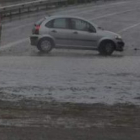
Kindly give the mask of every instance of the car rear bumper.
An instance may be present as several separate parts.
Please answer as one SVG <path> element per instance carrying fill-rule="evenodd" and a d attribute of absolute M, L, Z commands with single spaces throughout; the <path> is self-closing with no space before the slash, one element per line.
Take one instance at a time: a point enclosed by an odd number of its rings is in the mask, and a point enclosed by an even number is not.
<path fill-rule="evenodd" d="M 30 36 L 30 41 L 31 45 L 36 46 L 37 46 L 38 42 L 38 36 Z"/>
<path fill-rule="evenodd" d="M 125 43 L 123 41 L 119 41 L 117 42 L 116 51 L 123 51 L 124 49 Z"/>

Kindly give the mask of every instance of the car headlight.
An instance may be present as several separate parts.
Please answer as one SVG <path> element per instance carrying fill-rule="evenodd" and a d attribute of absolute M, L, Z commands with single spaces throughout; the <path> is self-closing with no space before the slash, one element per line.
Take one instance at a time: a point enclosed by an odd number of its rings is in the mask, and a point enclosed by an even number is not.
<path fill-rule="evenodd" d="M 121 39 L 123 38 L 119 35 L 116 35 L 115 38 L 117 39 Z"/>

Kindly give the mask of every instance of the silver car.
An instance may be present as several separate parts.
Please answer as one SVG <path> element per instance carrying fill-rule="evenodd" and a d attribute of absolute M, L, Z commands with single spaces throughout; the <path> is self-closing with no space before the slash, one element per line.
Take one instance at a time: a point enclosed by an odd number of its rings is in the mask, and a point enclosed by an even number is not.
<path fill-rule="evenodd" d="M 110 55 L 115 51 L 123 51 L 124 43 L 120 35 L 117 34 L 109 31 L 107 31 L 98 26 L 93 23 L 82 18 L 77 17 L 73 16 L 48 16 L 38 21 L 34 26 L 32 31 L 32 35 L 30 37 L 31 45 L 37 46 L 38 50 L 42 51 L 43 52 L 49 52 L 54 48 L 76 49 L 93 50 L 97 50 L 102 55 Z"/>

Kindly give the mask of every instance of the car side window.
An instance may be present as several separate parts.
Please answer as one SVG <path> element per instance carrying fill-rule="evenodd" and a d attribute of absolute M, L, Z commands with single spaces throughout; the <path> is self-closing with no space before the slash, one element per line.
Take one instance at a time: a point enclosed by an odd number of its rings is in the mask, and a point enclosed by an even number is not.
<path fill-rule="evenodd" d="M 47 23 L 46 26 L 46 27 L 50 28 L 54 28 L 67 29 L 67 19 L 63 18 L 59 18 L 52 20 Z"/>
<path fill-rule="evenodd" d="M 52 21 L 47 22 L 45 26 L 49 28 L 53 28 L 53 21 L 55 20 L 50 20 Z"/>
<path fill-rule="evenodd" d="M 60 19 L 55 19 L 53 25 L 54 28 L 58 28 L 65 29 L 67 28 L 66 22 L 66 19 L 64 18 L 58 18 Z"/>
<path fill-rule="evenodd" d="M 92 29 L 94 33 L 95 31 L 95 29 L 92 25 L 85 21 L 78 19 L 71 19 L 71 21 L 72 29 L 84 31 L 90 31 Z"/>

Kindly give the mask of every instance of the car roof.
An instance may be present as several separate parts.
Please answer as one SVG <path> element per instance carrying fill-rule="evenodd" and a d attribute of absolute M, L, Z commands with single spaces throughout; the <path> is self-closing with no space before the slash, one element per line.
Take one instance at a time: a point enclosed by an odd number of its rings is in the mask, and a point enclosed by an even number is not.
<path fill-rule="evenodd" d="M 69 15 L 49 15 L 45 17 L 47 21 L 48 20 L 51 20 L 57 18 L 74 18 L 83 20 L 88 22 L 97 27 L 97 25 L 90 21 L 82 17 Z"/>
<path fill-rule="evenodd" d="M 85 20 L 87 20 L 81 17 L 69 15 L 48 15 L 50 16 L 46 16 L 46 18 L 50 17 L 51 18 L 76 18 Z"/>

